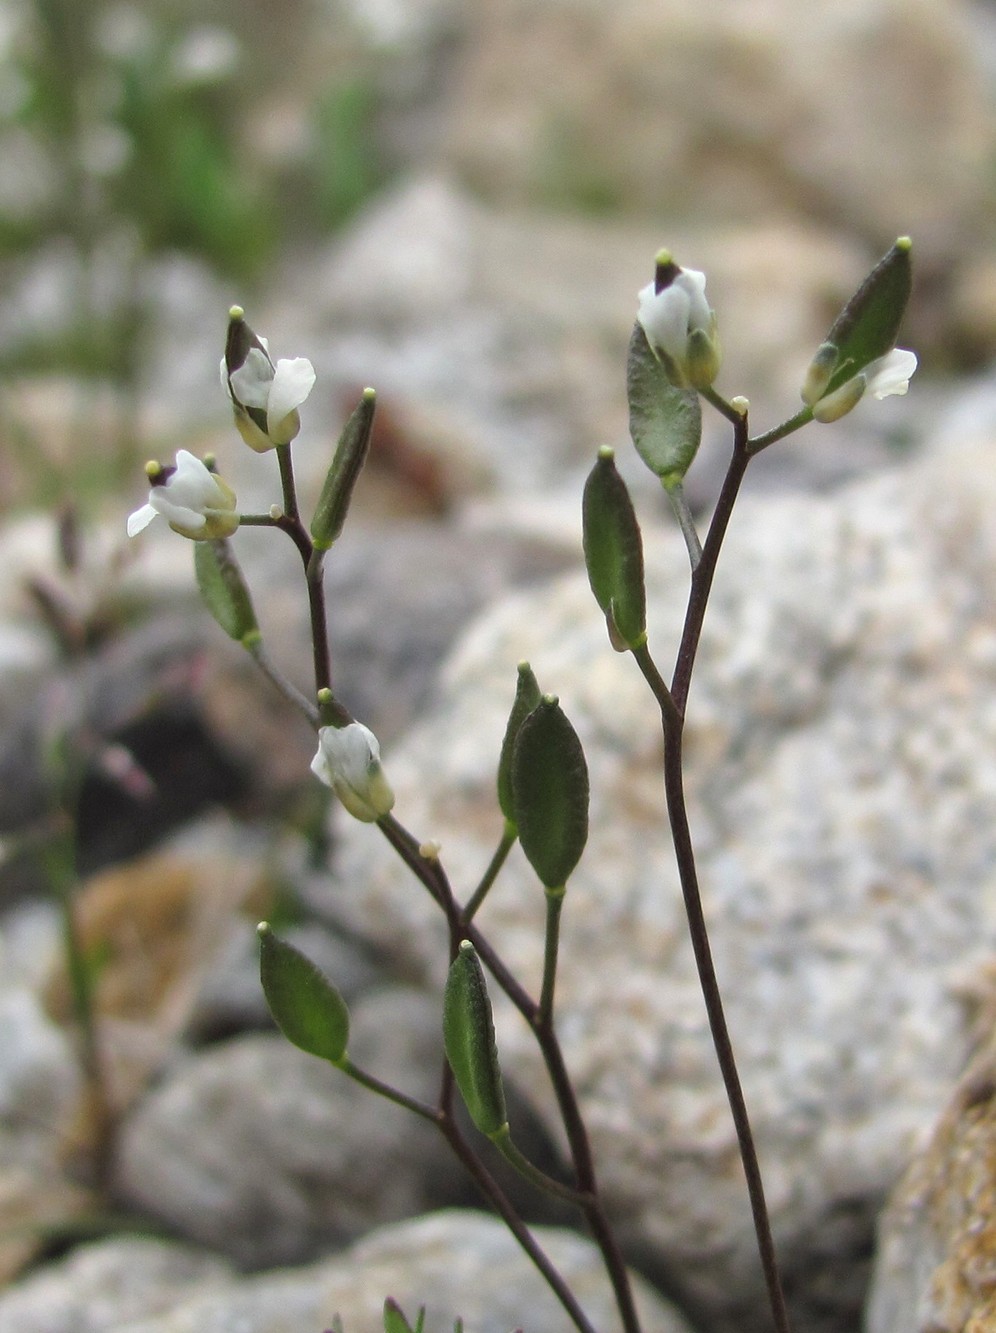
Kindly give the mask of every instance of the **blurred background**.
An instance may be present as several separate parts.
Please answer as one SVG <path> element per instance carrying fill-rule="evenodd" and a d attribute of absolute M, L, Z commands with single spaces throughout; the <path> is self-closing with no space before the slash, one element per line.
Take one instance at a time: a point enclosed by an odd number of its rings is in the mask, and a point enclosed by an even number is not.
<path fill-rule="evenodd" d="M 933 377 L 975 372 L 989 364 L 996 340 L 993 77 L 996 66 L 996 11 L 986 0 L 819 0 L 803 12 L 780 0 L 686 4 L 673 0 L 628 0 L 609 11 L 583 0 L 410 0 L 290 0 L 283 4 L 174 0 L 153 4 L 82 0 L 4 0 L 0 8 L 0 497 L 4 513 L 72 498 L 93 513 L 110 486 L 134 488 L 135 461 L 219 425 L 224 414 L 210 373 L 229 302 L 237 297 L 272 336 L 318 363 L 330 420 L 341 410 L 334 392 L 371 379 L 445 470 L 447 445 L 463 454 L 463 483 L 533 484 L 618 431 L 618 346 L 656 246 L 667 242 L 687 265 L 707 269 L 730 360 L 722 385 L 767 406 L 768 396 L 796 389 L 800 365 L 839 298 L 898 232 L 915 236 L 919 284 L 908 332 Z"/>
<path fill-rule="evenodd" d="M 247 512 L 280 498 L 273 457 L 250 454 L 236 435 L 217 375 L 229 306 L 237 301 L 277 356 L 309 356 L 319 375 L 294 452 L 305 508 L 317 493 L 340 426 L 366 384 L 378 388 L 378 431 L 346 535 L 329 563 L 336 687 L 388 747 L 434 695 L 440 662 L 471 615 L 508 589 L 577 565 L 580 485 L 599 444 L 618 445 L 622 470 L 668 523 L 658 488 L 626 452 L 625 352 L 636 304 L 660 246 L 707 275 L 726 357 L 717 388 L 750 397 L 756 431 L 793 414 L 806 365 L 844 300 L 898 234 L 914 237 L 916 287 L 901 341 L 922 359 L 908 398 L 862 405 L 831 433 L 818 426 L 757 460 L 753 488 L 830 490 L 871 469 L 928 453 L 939 434 L 996 427 L 996 2 L 986 0 L 437 0 L 0 0 L 0 923 L 8 981 L 41 995 L 60 943 L 40 849 L 67 837 L 107 979 L 107 942 L 147 928 L 149 948 L 130 963 L 122 943 L 121 1010 L 160 1034 L 120 1101 L 135 1100 L 171 1046 L 262 1026 L 251 921 L 289 900 L 324 845 L 326 804 L 307 774 L 314 738 L 198 609 L 189 544 L 157 523 L 128 545 L 124 518 L 145 500 L 144 460 L 213 452 Z M 309 648 L 290 544 L 248 529 L 235 538 L 276 660 L 306 690 Z M 201 994 L 219 946 L 191 905 L 236 880 L 245 892 L 231 986 Z M 729 442 L 725 423 L 711 419 L 687 489 L 697 510 L 709 506 Z M 130 861 L 180 829 L 199 837 L 192 871 Z M 30 1223 L 64 1216 L 66 1194 L 38 1204 L 37 1179 L 5 1188 Z M 149 950 L 175 929 L 176 950 L 150 971 Z M 0 1252 L 0 1277 L 36 1251 Z"/>

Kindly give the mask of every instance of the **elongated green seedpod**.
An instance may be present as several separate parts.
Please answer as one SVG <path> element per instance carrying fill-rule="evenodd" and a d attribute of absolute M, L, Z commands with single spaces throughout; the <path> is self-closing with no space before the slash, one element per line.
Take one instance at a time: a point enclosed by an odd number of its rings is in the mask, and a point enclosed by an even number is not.
<path fill-rule="evenodd" d="M 269 1008 L 279 1028 L 290 1042 L 310 1054 L 337 1064 L 341 1063 L 346 1053 L 349 1034 L 349 1015 L 346 1003 L 334 985 L 313 962 L 292 945 L 276 936 L 267 922 L 259 924 L 261 982 Z"/>
<path fill-rule="evenodd" d="M 895 346 L 901 321 L 910 296 L 912 285 L 911 241 L 909 237 L 900 237 L 869 274 L 836 319 L 825 341 L 838 350 L 835 367 L 821 396 L 827 396 L 872 362 L 886 355 Z"/>
<path fill-rule="evenodd" d="M 240 568 L 226 539 L 196 542 L 194 549 L 195 576 L 201 596 L 210 613 L 228 636 L 250 648 L 261 640 L 261 636 L 250 594 Z"/>
<path fill-rule="evenodd" d="M 365 461 L 369 446 L 376 403 L 375 389 L 366 388 L 358 405 L 344 426 L 317 505 L 310 529 L 315 549 L 328 550 L 338 538 L 343 528 L 355 485 Z"/>
<path fill-rule="evenodd" d="M 654 355 L 641 324 L 636 322 L 630 342 L 627 366 L 627 386 L 630 434 L 641 458 L 667 489 L 682 480 L 698 450 L 702 430 L 700 401 L 696 390 L 678 388 L 671 380 L 664 364 Z"/>
<path fill-rule="evenodd" d="M 496 1046 L 493 1018 L 483 968 L 471 941 L 463 940 L 450 967 L 444 995 L 444 1048 L 458 1087 L 475 1126 L 489 1138 L 499 1132 L 507 1122 L 506 1104 Z"/>
<path fill-rule="evenodd" d="M 541 693 L 535 676 L 528 662 L 522 661 L 518 666 L 516 693 L 506 728 L 498 766 L 497 787 L 499 805 L 505 819 L 514 825 L 515 813 L 512 783 L 512 760 L 515 742 L 520 728 L 525 719 L 537 706 L 541 699 Z"/>
<path fill-rule="evenodd" d="M 646 641 L 646 604 L 642 537 L 628 488 L 616 468 L 614 451 L 606 446 L 599 450 L 598 458 L 586 482 L 583 497 L 583 543 L 589 581 L 597 602 L 606 616 L 613 645 L 623 650 L 641 647 Z"/>
<path fill-rule="evenodd" d="M 521 846 L 541 882 L 550 890 L 563 887 L 581 857 L 587 839 L 589 791 L 588 769 L 580 739 L 553 695 L 544 695 L 539 705 L 522 724 L 514 749 L 512 775 L 515 812 Z"/>

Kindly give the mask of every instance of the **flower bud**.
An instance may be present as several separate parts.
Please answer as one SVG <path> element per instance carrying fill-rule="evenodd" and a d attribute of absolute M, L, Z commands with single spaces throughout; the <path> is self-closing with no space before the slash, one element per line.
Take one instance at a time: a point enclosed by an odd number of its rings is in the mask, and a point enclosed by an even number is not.
<path fill-rule="evenodd" d="M 857 375 L 843 384 L 840 388 L 818 400 L 812 409 L 814 420 L 826 424 L 837 421 L 853 409 L 864 394 L 866 387 L 864 375 Z"/>
<path fill-rule="evenodd" d="M 299 408 L 308 397 L 315 382 L 315 371 L 307 358 L 281 359 L 274 364 L 269 354 L 267 340 L 257 336 L 245 322 L 242 308 L 234 305 L 230 311 L 225 353 L 220 366 L 222 384 L 227 390 L 233 405 L 236 426 L 245 442 L 256 452 L 264 452 L 277 446 L 289 444 L 300 431 Z"/>
<path fill-rule="evenodd" d="M 836 345 L 830 342 L 824 342 L 817 351 L 807 371 L 801 390 L 802 401 L 809 406 L 814 406 L 826 391 L 839 359 L 839 350 Z"/>
<path fill-rule="evenodd" d="M 394 794 L 381 767 L 379 743 L 371 731 L 357 721 L 342 727 L 325 726 L 318 729 L 319 747 L 311 765 L 312 772 L 326 785 L 332 789 L 350 814 L 364 822 L 374 822 L 389 813 L 394 804 Z"/>
<path fill-rule="evenodd" d="M 666 251 L 661 251 L 656 258 L 655 281 L 639 292 L 638 322 L 643 329 L 651 349 L 665 367 L 674 384 L 681 388 L 707 388 L 715 379 L 721 361 L 714 314 L 705 297 L 705 275 L 698 271 L 680 268 Z"/>

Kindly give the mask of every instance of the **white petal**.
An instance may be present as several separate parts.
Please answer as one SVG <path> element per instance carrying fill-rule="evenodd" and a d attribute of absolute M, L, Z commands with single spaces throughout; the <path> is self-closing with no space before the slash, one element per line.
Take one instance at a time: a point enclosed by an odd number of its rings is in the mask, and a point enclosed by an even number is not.
<path fill-rule="evenodd" d="M 201 512 L 205 509 L 223 505 L 224 500 L 213 475 L 204 463 L 186 450 L 179 450 L 176 456 L 176 470 L 163 485 L 153 487 L 150 502 L 158 509 L 157 496 L 164 498 L 165 503 Z"/>
<path fill-rule="evenodd" d="M 660 293 L 655 293 L 654 285 L 650 284 L 639 292 L 638 320 L 642 326 L 652 347 L 663 351 L 674 361 L 680 364 L 686 353 L 689 312 L 691 301 L 687 291 L 674 283 Z"/>
<path fill-rule="evenodd" d="M 361 724 L 354 722 L 343 728 L 324 727 L 319 730 L 319 749 L 311 764 L 312 772 L 324 783 L 332 788 L 348 811 L 360 820 L 371 822 L 387 812 L 393 804 L 393 794 L 381 770 L 379 744 L 371 731 Z"/>
<path fill-rule="evenodd" d="M 269 395 L 267 406 L 267 420 L 270 433 L 274 434 L 287 416 L 301 406 L 310 394 L 316 379 L 316 374 L 311 362 L 306 358 L 278 359 Z"/>
<path fill-rule="evenodd" d="M 255 347 L 251 347 L 244 363 L 228 377 L 231 388 L 237 400 L 246 407 L 266 409 L 274 376 L 274 369 L 266 354 Z"/>
<path fill-rule="evenodd" d="M 712 313 L 705 296 L 706 277 L 703 272 L 684 268 L 675 280 L 674 286 L 680 286 L 689 296 L 689 310 L 687 320 L 687 331 L 702 329 L 709 331 L 712 321 Z"/>
<path fill-rule="evenodd" d="M 156 516 L 157 511 L 151 504 L 147 503 L 129 515 L 127 522 L 127 536 L 132 537 L 143 531 Z"/>
<path fill-rule="evenodd" d="M 204 512 L 199 509 L 193 509 L 186 505 L 174 503 L 166 493 L 164 487 L 154 488 L 150 498 L 150 506 L 165 518 L 168 523 L 187 530 L 198 532 L 206 526 L 207 520 Z"/>
<path fill-rule="evenodd" d="M 864 371 L 867 381 L 869 392 L 879 399 L 892 395 L 906 395 L 909 385 L 909 380 L 917 368 L 918 362 L 916 355 L 910 350 L 895 348 L 890 353 L 869 365 Z"/>

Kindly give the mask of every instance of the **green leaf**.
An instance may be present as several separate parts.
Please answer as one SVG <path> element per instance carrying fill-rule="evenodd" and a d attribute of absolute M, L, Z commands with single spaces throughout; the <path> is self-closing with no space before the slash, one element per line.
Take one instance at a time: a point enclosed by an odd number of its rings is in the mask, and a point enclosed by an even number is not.
<path fill-rule="evenodd" d="M 361 400 L 343 429 L 319 499 L 310 529 L 315 547 L 320 550 L 328 550 L 342 532 L 355 485 L 364 464 L 369 447 L 376 403 L 376 392 L 368 387 L 363 393 Z"/>
<path fill-rule="evenodd" d="M 546 695 L 521 726 L 514 748 L 512 774 L 515 814 L 522 848 L 544 887 L 551 889 L 563 887 L 580 858 L 587 840 L 589 787 L 587 766 L 581 742 L 554 695 Z"/>
<path fill-rule="evenodd" d="M 630 433 L 637 451 L 650 469 L 668 489 L 683 478 L 697 451 L 701 437 L 701 409 L 698 396 L 694 390 L 677 388 L 672 382 L 665 367 L 651 349 L 641 325 L 636 322 L 629 345 L 627 375 Z"/>
<path fill-rule="evenodd" d="M 349 1016 L 346 1004 L 339 992 L 314 963 L 293 946 L 275 935 L 265 921 L 258 928 L 260 943 L 260 972 L 262 985 L 269 1008 L 279 1028 L 290 1042 L 308 1053 L 336 1064 L 341 1063 L 345 1055 L 349 1037 Z"/>
<path fill-rule="evenodd" d="M 493 1136 L 507 1124 L 506 1104 L 496 1046 L 492 1011 L 483 970 L 476 951 L 470 941 L 463 940 L 449 971 L 444 996 L 444 1048 L 458 1087 L 475 1126 L 485 1135 Z"/>
<path fill-rule="evenodd" d="M 198 541 L 194 545 L 194 557 L 196 581 L 203 600 L 213 617 L 229 637 L 241 643 L 248 648 L 259 642 L 261 636 L 248 588 L 227 540 Z"/>
<path fill-rule="evenodd" d="M 384 1327 L 384 1333 L 419 1333 L 424 1319 L 424 1306 L 420 1313 L 416 1330 L 412 1329 L 398 1303 L 389 1296 L 385 1301 L 383 1313 Z"/>
<path fill-rule="evenodd" d="M 642 537 L 629 492 L 615 465 L 613 449 L 604 446 L 586 482 L 583 498 L 583 538 L 585 559 L 591 588 L 609 623 L 610 637 L 624 649 L 640 647 L 646 640 L 646 605 Z"/>
<path fill-rule="evenodd" d="M 873 361 L 887 354 L 895 346 L 902 317 L 909 299 L 912 285 L 911 240 L 901 236 L 875 267 L 844 307 L 825 339 L 839 350 L 837 363 L 824 394 L 829 394 Z"/>
<path fill-rule="evenodd" d="M 540 702 L 541 693 L 534 674 L 528 662 L 519 662 L 516 692 L 503 740 L 498 768 L 497 785 L 499 806 L 506 820 L 514 825 L 515 815 L 512 782 L 512 760 L 515 742 L 522 723 Z"/>

